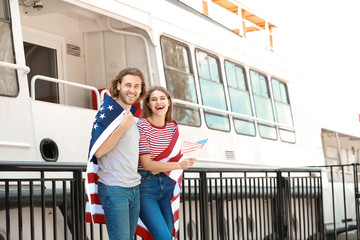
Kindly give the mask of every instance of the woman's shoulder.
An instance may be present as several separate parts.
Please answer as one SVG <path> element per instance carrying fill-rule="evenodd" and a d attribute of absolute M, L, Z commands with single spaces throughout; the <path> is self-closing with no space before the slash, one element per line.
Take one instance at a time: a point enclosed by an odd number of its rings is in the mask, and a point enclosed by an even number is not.
<path fill-rule="evenodd" d="M 138 127 L 144 127 L 149 125 L 149 121 L 145 118 L 141 118 L 140 120 L 139 118 L 138 124 L 137 122 Z"/>
<path fill-rule="evenodd" d="M 172 122 L 168 122 L 168 125 L 173 128 L 176 128 L 178 126 L 175 120 L 170 121 Z"/>
<path fill-rule="evenodd" d="M 143 124 L 147 122 L 147 119 L 145 118 L 140 118 L 138 122 L 139 125 L 140 123 Z"/>

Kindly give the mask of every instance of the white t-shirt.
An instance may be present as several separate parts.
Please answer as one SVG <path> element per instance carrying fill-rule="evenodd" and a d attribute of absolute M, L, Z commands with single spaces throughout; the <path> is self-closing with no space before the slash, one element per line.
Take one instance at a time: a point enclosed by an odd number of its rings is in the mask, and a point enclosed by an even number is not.
<path fill-rule="evenodd" d="M 136 186 L 140 184 L 140 176 L 138 172 L 139 152 L 139 140 L 140 136 L 138 130 L 136 122 L 123 134 L 116 146 L 109 152 L 103 156 L 98 160 L 98 173 L 99 181 L 106 185 L 115 186 L 119 186 L 128 188 Z"/>

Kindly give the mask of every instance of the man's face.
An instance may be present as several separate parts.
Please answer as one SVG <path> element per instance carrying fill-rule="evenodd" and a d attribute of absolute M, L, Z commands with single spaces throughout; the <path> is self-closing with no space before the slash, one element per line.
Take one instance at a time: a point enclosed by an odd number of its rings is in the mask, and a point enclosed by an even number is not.
<path fill-rule="evenodd" d="M 141 93 L 141 79 L 139 76 L 127 75 L 123 77 L 121 84 L 117 82 L 117 88 L 119 91 L 119 97 L 122 104 L 126 105 L 129 107 L 137 101 Z"/>

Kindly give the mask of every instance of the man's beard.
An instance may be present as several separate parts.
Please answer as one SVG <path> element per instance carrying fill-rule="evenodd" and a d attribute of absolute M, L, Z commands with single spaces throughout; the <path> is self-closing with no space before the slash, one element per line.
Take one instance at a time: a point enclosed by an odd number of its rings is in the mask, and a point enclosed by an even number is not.
<path fill-rule="evenodd" d="M 133 102 L 129 102 L 127 101 L 125 96 L 121 91 L 121 89 L 119 93 L 120 100 L 124 103 L 128 105 L 132 105 L 136 102 L 138 98 L 134 98 L 134 101 Z"/>

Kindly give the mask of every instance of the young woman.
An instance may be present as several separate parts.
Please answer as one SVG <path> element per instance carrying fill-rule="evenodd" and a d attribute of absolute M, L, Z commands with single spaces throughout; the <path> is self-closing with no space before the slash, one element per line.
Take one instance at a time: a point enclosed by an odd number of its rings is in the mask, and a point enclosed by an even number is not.
<path fill-rule="evenodd" d="M 174 230 L 174 219 L 171 204 L 174 192 L 175 180 L 169 177 L 171 171 L 179 169 L 186 169 L 193 166 L 195 158 L 183 158 L 178 148 L 178 127 L 176 123 L 172 118 L 172 111 L 173 107 L 170 95 L 166 89 L 162 87 L 157 86 L 151 88 L 146 94 L 143 104 L 143 115 L 138 124 L 140 134 L 139 149 L 140 161 L 139 168 L 139 172 L 141 176 L 140 193 L 140 219 L 146 227 L 154 240 L 169 240 L 178 233 Z M 141 236 L 146 238 L 146 236 L 140 234 Z"/>

